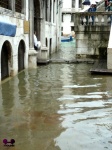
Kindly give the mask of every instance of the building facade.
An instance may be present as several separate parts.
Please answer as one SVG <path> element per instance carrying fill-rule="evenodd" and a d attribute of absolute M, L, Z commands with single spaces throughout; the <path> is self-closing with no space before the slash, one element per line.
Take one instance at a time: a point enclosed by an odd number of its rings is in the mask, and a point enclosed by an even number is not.
<path fill-rule="evenodd" d="M 7 77 L 15 75 L 23 69 L 28 67 L 28 60 L 27 62 L 28 56 L 29 42 L 27 33 L 24 33 L 24 22 L 25 20 L 28 21 L 28 17 L 27 8 L 28 4 L 27 1 L 18 0 L 14 1 L 15 0 L 8 1 L 10 0 L 6 0 L 4 1 L 0 1 L 0 27 L 1 25 L 0 32 L 0 73 L 0 80 L 2 80 L 6 78 Z M 12 33 L 9 33 L 10 32 Z"/>
<path fill-rule="evenodd" d="M 61 28 L 60 21 L 61 16 L 60 13 L 60 1 L 58 0 L 9 0 L 5 0 L 4 2 L 0 0 L 0 53 L 0 81 L 10 76 L 14 76 L 15 75 L 22 70 L 29 67 L 31 68 L 37 66 L 37 55 L 39 60 L 40 59 L 41 59 L 43 54 L 41 50 L 45 50 L 48 57 L 57 50 L 60 42 L 60 32 Z M 39 53 L 34 50 L 34 41 L 33 37 L 34 35 L 34 31 L 36 31 L 38 40 L 41 42 L 41 49 Z"/>

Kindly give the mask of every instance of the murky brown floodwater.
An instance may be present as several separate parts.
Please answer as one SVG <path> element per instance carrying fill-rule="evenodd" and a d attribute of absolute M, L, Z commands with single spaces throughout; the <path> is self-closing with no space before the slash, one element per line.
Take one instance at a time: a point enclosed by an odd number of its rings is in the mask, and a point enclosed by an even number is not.
<path fill-rule="evenodd" d="M 112 150 L 112 76 L 92 75 L 89 72 L 89 70 L 92 66 L 92 64 L 88 64 L 51 64 L 44 66 L 40 66 L 36 69 L 29 70 L 25 70 L 15 77 L 9 80 L 3 82 L 0 88 L 0 150 L 67 150 Z M 2 141 L 4 138 L 11 139 L 15 139 L 16 142 L 14 147 L 7 147 L 3 145 Z M 73 57 L 73 47 L 71 50 L 70 45 L 66 48 L 64 43 L 64 48 L 67 53 L 68 57 L 64 53 L 62 57 L 66 57 L 68 58 Z M 54 57 L 59 58 L 59 53 L 53 56 Z"/>

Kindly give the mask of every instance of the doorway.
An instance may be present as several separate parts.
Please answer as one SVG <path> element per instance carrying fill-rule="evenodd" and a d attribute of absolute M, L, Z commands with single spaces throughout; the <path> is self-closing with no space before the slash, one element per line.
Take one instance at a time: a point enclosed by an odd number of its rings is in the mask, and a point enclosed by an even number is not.
<path fill-rule="evenodd" d="M 36 31 L 37 36 L 36 34 L 38 40 L 40 41 L 40 18 L 41 20 L 40 15 L 40 4 L 39 0 L 34 0 L 34 31 Z"/>
<path fill-rule="evenodd" d="M 10 76 L 10 70 L 11 72 L 10 68 L 12 67 L 11 52 L 11 44 L 7 41 L 5 41 L 2 47 L 1 54 L 1 80 L 2 80 Z"/>
<path fill-rule="evenodd" d="M 24 56 L 25 52 L 25 44 L 23 40 L 21 40 L 19 44 L 18 51 L 18 72 L 19 72 L 24 69 L 24 58 L 25 54 Z"/>

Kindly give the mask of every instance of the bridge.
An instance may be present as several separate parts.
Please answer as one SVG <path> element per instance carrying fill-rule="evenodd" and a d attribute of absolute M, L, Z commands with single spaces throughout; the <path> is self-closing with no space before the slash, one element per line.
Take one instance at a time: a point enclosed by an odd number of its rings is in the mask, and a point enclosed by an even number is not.
<path fill-rule="evenodd" d="M 76 57 L 79 58 L 85 58 L 92 57 L 96 58 L 105 59 L 107 64 L 105 69 L 112 69 L 112 43 L 111 45 L 112 38 L 112 34 L 111 27 L 112 29 L 111 22 L 112 12 L 100 11 L 94 12 L 90 12 L 84 11 L 86 12 L 77 12 L 73 13 L 75 14 L 74 30 L 76 35 Z"/>

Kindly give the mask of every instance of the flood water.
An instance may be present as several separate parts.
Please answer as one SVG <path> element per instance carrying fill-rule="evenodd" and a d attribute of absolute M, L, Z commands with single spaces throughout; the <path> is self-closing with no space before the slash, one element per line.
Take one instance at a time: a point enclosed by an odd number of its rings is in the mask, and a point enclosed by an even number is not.
<path fill-rule="evenodd" d="M 80 64 L 51 63 L 47 65 L 40 66 L 36 69 L 26 70 L 22 71 L 21 73 L 14 77 L 9 80 L 5 80 L 0 87 L 0 150 L 67 150 L 112 150 L 112 76 L 104 75 L 91 75 L 89 71 L 93 64 L 79 63 Z M 67 43 L 69 44 L 64 43 L 61 48 L 62 49 L 58 54 L 53 55 L 53 59 L 55 58 L 70 59 L 74 59 L 75 55 L 75 48 L 73 48 L 73 44 Z M 16 140 L 14 146 L 4 146 L 2 140 L 6 138 L 9 142 L 12 139 Z"/>

